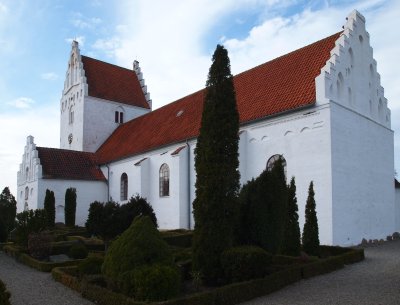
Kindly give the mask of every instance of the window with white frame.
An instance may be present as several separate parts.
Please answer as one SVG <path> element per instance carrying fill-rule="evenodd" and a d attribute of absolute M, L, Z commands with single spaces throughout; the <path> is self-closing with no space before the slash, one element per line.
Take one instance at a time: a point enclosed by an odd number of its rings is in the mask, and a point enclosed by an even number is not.
<path fill-rule="evenodd" d="M 169 196 L 169 188 L 170 172 L 169 167 L 168 165 L 164 163 L 160 168 L 159 175 L 159 191 L 160 197 L 164 197 Z"/>
<path fill-rule="evenodd" d="M 128 177 L 126 173 L 123 173 L 121 176 L 121 182 L 120 180 L 121 185 L 120 190 L 120 200 L 123 201 L 127 200 L 128 194 Z"/>

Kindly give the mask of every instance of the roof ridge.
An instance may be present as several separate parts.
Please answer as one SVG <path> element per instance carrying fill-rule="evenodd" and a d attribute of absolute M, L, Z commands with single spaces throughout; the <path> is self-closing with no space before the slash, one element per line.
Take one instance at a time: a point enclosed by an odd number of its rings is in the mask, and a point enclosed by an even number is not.
<path fill-rule="evenodd" d="M 99 62 L 105 64 L 113 66 L 117 68 L 123 69 L 134 73 L 136 74 L 134 70 L 132 69 L 131 69 L 117 65 L 117 64 L 110 63 L 105 61 L 90 57 L 85 55 L 81 55 L 81 57 L 87 58 L 91 60 Z"/>

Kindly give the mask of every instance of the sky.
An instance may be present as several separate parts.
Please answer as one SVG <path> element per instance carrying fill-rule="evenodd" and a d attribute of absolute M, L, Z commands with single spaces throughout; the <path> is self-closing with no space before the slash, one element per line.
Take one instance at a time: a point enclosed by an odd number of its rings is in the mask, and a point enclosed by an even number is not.
<path fill-rule="evenodd" d="M 56 0 L 0 0 L 0 190 L 7 186 L 16 196 L 17 174 L 28 134 L 34 136 L 37 146 L 59 148 L 60 131 L 59 122 L 59 106 L 72 40 L 79 41 L 81 54 L 131 69 L 134 59 L 139 61 L 155 109 L 198 90 L 204 87 L 213 52 L 217 44 L 223 44 L 229 52 L 232 73 L 236 74 L 342 30 L 347 15 L 355 8 L 366 17 L 366 24 L 381 80 L 392 115 L 392 128 L 395 132 L 395 170 L 400 171 L 400 79 L 398 55 L 400 51 L 400 41 L 398 31 L 400 27 L 400 0 L 328 0 L 322 1 L 276 0 Z"/>

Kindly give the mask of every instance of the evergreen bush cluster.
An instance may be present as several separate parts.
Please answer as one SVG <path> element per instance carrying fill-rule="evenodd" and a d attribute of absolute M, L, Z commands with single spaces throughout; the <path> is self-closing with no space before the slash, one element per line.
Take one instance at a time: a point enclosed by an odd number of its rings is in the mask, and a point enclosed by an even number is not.
<path fill-rule="evenodd" d="M 47 228 L 47 223 L 46 212 L 42 209 L 35 209 L 37 210 L 32 210 L 21 212 L 16 215 L 17 222 L 16 223 L 16 239 L 17 243 L 23 246 L 27 246 L 28 242 L 28 238 L 31 233 L 37 233 L 43 231 Z"/>
<path fill-rule="evenodd" d="M 239 232 L 241 232 L 241 242 L 245 244 L 250 244 L 260 246 L 268 252 L 275 254 L 280 253 L 283 242 L 285 225 L 287 213 L 287 209 L 288 195 L 283 165 L 280 158 L 275 163 L 271 170 L 265 170 L 260 176 L 244 185 L 240 194 L 241 211 L 242 219 Z"/>
<path fill-rule="evenodd" d="M 88 218 L 85 225 L 88 232 L 91 234 L 99 236 L 107 243 L 112 239 L 121 234 L 126 230 L 127 230 L 132 223 L 133 219 L 138 216 L 149 216 L 151 220 L 157 227 L 157 221 L 156 216 L 150 204 L 146 199 L 138 196 L 131 197 L 128 203 L 120 205 L 118 203 L 111 201 L 104 203 L 96 201 L 90 204 Z"/>
<path fill-rule="evenodd" d="M 76 212 L 77 197 L 76 190 L 75 188 L 69 188 L 66 190 L 65 197 L 64 215 L 65 217 L 65 225 L 71 227 L 75 226 Z"/>
<path fill-rule="evenodd" d="M 223 267 L 225 279 L 229 282 L 235 282 L 253 279 L 260 278 L 266 275 L 272 261 L 272 255 L 267 252 L 262 248 L 254 246 L 240 246 L 238 247 L 234 247 L 224 251 L 221 257 L 221 262 Z"/>
<path fill-rule="evenodd" d="M 305 221 L 302 238 L 303 249 L 307 254 L 312 255 L 319 256 L 319 249 L 320 245 L 319 238 L 319 231 L 317 218 L 316 211 L 316 205 L 314 197 L 315 193 L 314 194 L 313 183 L 312 180 L 309 187 L 309 191 L 305 211 Z"/>
<path fill-rule="evenodd" d="M 133 222 L 129 228 L 118 238 L 112 243 L 107 252 L 102 267 L 102 273 L 110 282 L 126 294 L 142 300 L 155 300 L 159 301 L 164 300 L 179 290 L 180 283 L 179 274 L 174 264 L 173 257 L 166 243 L 161 236 L 150 217 L 146 216 L 138 216 Z M 162 275 L 160 279 L 156 278 Z M 170 287 L 178 287 L 177 289 Z"/>

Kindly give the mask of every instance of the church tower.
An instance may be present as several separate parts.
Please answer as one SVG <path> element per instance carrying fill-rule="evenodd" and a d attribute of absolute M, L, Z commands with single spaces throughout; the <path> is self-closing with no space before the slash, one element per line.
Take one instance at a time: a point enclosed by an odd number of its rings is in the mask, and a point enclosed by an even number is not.
<path fill-rule="evenodd" d="M 60 105 L 60 148 L 81 151 L 95 152 L 119 125 L 151 111 L 151 100 L 140 69 L 139 63 L 135 60 L 132 70 L 120 67 L 81 55 L 78 42 L 73 40 Z"/>

